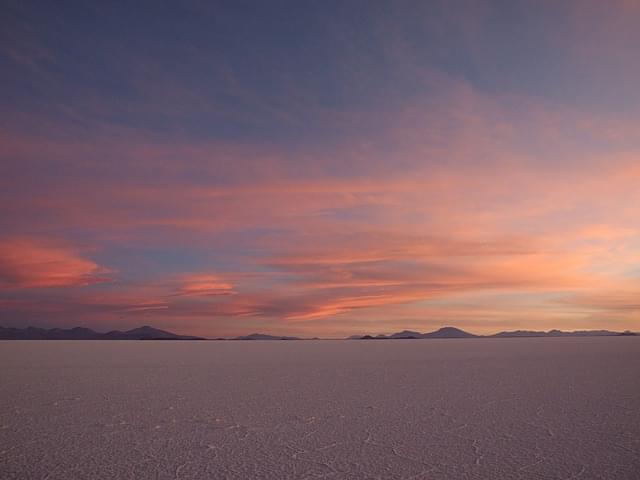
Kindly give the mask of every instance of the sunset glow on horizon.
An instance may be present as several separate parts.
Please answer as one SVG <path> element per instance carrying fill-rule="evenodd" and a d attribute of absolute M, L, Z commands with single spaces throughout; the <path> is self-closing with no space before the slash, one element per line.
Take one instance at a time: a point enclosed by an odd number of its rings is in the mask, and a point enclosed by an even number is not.
<path fill-rule="evenodd" d="M 213 337 L 262 332 L 283 335 L 334 337 L 410 329 L 427 332 L 448 324 L 479 334 L 510 330 L 589 329 L 640 330 L 640 81 L 640 2 L 618 0 L 610 2 L 474 2 L 458 9 L 449 2 L 257 2 L 250 11 L 233 2 L 166 6 L 152 3 L 133 12 L 123 4 L 54 6 L 11 1 L 1 17 L 0 230 L 0 326 L 87 327 L 102 331 L 149 325 L 181 333 Z"/>

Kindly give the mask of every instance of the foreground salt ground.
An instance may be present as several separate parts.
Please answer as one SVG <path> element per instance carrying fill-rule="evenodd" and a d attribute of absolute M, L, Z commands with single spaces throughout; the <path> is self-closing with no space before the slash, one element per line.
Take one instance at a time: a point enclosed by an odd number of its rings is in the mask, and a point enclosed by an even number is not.
<path fill-rule="evenodd" d="M 0 342 L 0 479 L 248 479 L 252 478 L 417 479 L 640 479 L 640 337 L 451 340 L 230 342 Z"/>

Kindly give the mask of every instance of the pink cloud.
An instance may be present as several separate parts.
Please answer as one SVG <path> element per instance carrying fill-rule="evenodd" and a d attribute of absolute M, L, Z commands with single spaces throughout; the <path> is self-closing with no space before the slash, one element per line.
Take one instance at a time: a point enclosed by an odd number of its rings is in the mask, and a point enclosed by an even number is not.
<path fill-rule="evenodd" d="M 229 295 L 234 294 L 233 285 L 222 280 L 219 276 L 207 273 L 198 273 L 183 276 L 180 280 L 181 283 L 174 295 L 179 296 L 212 296 Z"/>
<path fill-rule="evenodd" d="M 14 288 L 23 289 L 57 287 L 75 287 L 111 281 L 107 276 L 111 271 L 83 257 L 72 248 L 23 238 L 19 239 L 14 238 L 0 241 L 0 288 Z"/>
<path fill-rule="evenodd" d="M 396 314 L 472 320 L 474 313 L 486 321 L 519 315 L 533 322 L 539 309 L 560 324 L 601 312 L 629 316 L 629 297 L 595 298 L 598 289 L 613 290 L 632 266 L 640 264 L 637 252 L 640 235 L 640 145 L 634 145 L 638 132 L 636 124 L 610 124 L 606 117 L 584 123 L 582 112 L 551 108 L 528 99 L 486 98 L 467 86 L 457 85 L 435 102 L 421 102 L 384 112 L 379 137 L 302 152 L 273 147 L 157 139 L 126 131 L 69 141 L 15 135 L 7 145 L 11 157 L 70 169 L 74 174 L 40 182 L 23 172 L 19 182 L 0 180 L 13 196 L 0 206 L 6 228 L 14 231 L 81 232 L 100 246 L 182 248 L 205 255 L 223 246 L 233 266 L 221 273 L 156 274 L 143 285 L 127 283 L 98 294 L 81 292 L 49 304 L 83 318 L 134 318 L 152 315 L 165 326 L 193 321 L 204 332 L 208 321 L 220 329 L 223 321 L 252 324 L 260 319 L 289 328 L 324 330 L 320 322 L 353 321 L 385 311 L 388 324 Z M 72 248 L 32 242 L 11 241 L 0 244 L 0 270 L 3 288 L 70 287 L 104 282 L 107 271 Z M 500 309 L 477 303 L 464 309 L 467 299 L 494 292 L 527 295 L 579 293 L 582 300 L 571 303 L 542 300 L 519 309 L 514 297 L 503 297 Z M 568 138 L 577 133 L 586 140 L 615 142 L 607 151 L 577 148 Z M 520 143 L 525 129 L 547 149 L 542 153 Z M 351 112 L 350 121 L 357 123 L 359 112 Z M 513 104 L 528 107 L 514 114 Z M 12 184 L 31 185 L 29 192 Z"/>

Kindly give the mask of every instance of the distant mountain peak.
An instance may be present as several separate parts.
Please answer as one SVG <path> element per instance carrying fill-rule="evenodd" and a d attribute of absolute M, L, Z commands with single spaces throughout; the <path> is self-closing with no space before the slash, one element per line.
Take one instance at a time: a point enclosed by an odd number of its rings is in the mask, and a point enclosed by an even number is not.
<path fill-rule="evenodd" d="M 423 338 L 474 338 L 478 336 L 465 331 L 460 329 L 456 327 L 449 326 L 445 326 L 433 332 L 423 334 Z"/>

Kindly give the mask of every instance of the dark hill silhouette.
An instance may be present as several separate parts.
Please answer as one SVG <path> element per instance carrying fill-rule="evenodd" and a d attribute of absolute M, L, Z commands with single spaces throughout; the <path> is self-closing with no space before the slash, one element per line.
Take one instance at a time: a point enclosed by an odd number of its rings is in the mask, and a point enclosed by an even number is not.
<path fill-rule="evenodd" d="M 370 335 L 355 335 L 348 338 L 350 339 L 369 339 L 373 338 L 378 339 L 414 339 L 437 338 L 477 338 L 478 336 L 454 327 L 443 327 L 435 331 L 424 333 L 409 330 L 405 330 L 387 336 L 383 335 L 378 335 L 374 337 Z"/>
<path fill-rule="evenodd" d="M 433 332 L 423 334 L 421 338 L 477 338 L 478 336 L 462 330 L 455 327 L 443 327 L 438 330 Z"/>
<path fill-rule="evenodd" d="M 124 340 L 134 339 L 139 340 L 193 340 L 202 339 L 204 338 L 192 336 L 179 335 L 166 331 L 154 328 L 150 326 L 144 326 L 125 331 L 114 330 L 101 335 L 101 339 Z"/>
<path fill-rule="evenodd" d="M 403 330 L 405 331 L 398 332 L 393 334 L 386 338 L 397 339 L 415 339 L 422 338 L 422 334 L 418 332 L 407 330 Z"/>
<path fill-rule="evenodd" d="M 33 327 L 21 328 L 8 328 L 0 327 L 0 339 L 11 340 L 202 340 L 202 337 L 179 335 L 167 331 L 161 330 L 148 326 L 145 326 L 126 331 L 120 331 L 116 330 L 105 333 L 97 332 L 91 329 L 79 327 L 68 329 L 52 328 L 54 329 L 45 329 Z"/>

